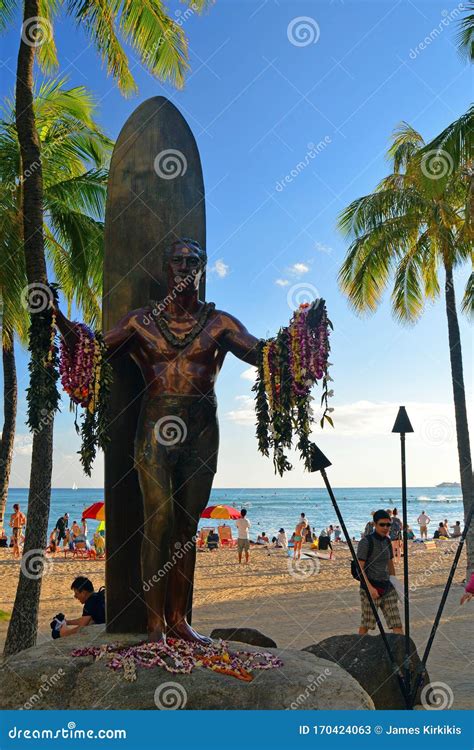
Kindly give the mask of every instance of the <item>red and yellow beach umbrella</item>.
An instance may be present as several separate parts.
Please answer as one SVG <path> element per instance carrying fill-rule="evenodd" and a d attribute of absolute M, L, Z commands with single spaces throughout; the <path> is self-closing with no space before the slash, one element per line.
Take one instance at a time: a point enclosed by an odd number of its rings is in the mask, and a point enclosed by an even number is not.
<path fill-rule="evenodd" d="M 233 520 L 237 519 L 241 517 L 240 511 L 236 510 L 236 509 L 226 505 L 218 505 L 214 506 L 209 506 L 205 508 L 201 515 L 201 518 L 205 518 L 225 520 Z"/>
<path fill-rule="evenodd" d="M 90 506 L 83 511 L 82 515 L 82 519 L 90 519 L 94 520 L 105 521 L 105 506 L 104 502 L 95 502 Z"/>

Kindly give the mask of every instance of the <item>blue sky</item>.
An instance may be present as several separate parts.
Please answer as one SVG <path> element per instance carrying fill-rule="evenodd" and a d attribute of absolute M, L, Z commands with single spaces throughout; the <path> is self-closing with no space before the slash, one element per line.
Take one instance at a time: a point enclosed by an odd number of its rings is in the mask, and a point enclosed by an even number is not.
<path fill-rule="evenodd" d="M 132 69 L 140 89 L 137 97 L 123 99 L 83 35 L 64 17 L 55 26 L 61 70 L 72 83 L 88 86 L 99 99 L 99 119 L 110 136 L 115 138 L 129 114 L 146 98 L 164 93 L 180 108 L 194 132 L 201 153 L 207 196 L 208 299 L 237 316 L 257 337 L 273 334 L 291 315 L 290 303 L 300 292 L 324 296 L 335 327 L 332 356 L 334 384 L 335 430 L 315 431 L 315 438 L 333 462 L 332 477 L 337 486 L 394 485 L 399 479 L 398 446 L 390 431 L 399 404 L 406 404 L 416 431 L 410 438 L 409 482 L 413 485 L 429 485 L 458 476 L 446 323 L 442 299 L 427 309 L 421 321 L 412 328 L 401 328 L 391 316 L 388 298 L 372 318 L 357 319 L 338 289 L 337 275 L 347 244 L 336 228 L 337 214 L 353 199 L 372 190 L 388 168 L 384 157 L 392 130 L 404 119 L 429 139 L 466 110 L 472 97 L 472 73 L 456 52 L 455 33 L 461 5 L 434 0 L 358 2 L 336 0 L 300 2 L 226 0 L 218 3 L 204 16 L 182 15 L 186 7 L 173 2 L 169 8 L 181 19 L 189 39 L 191 70 L 184 90 L 178 91 L 151 78 L 137 61 Z M 257 454 L 251 407 L 251 374 L 244 364 L 229 356 L 218 382 L 221 430 L 221 453 L 215 486 L 315 486 L 315 478 L 297 468 L 282 480 L 274 477 L 271 462 Z M 83 476 L 75 451 L 79 448 L 66 401 L 56 423 L 54 486 L 102 486 L 102 463 L 99 458 L 91 481 Z M 11 485 L 28 486 L 30 443 L 24 423 L 27 357 L 18 352 L 20 392 L 18 433 Z M 2 91 L 12 91 L 20 22 L 2 44 Z M 472 340 L 467 321 L 461 320 L 466 386 L 472 398 Z M 457 294 L 460 299 L 468 271 L 457 273 Z"/>

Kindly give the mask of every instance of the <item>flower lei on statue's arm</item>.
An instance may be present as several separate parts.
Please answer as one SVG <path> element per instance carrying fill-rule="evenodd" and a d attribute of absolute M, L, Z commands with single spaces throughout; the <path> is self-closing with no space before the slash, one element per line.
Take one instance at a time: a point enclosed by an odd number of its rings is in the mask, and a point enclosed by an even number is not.
<path fill-rule="evenodd" d="M 310 439 L 313 417 L 310 392 L 313 385 L 321 381 L 323 390 L 321 404 L 324 408 L 320 423 L 322 428 L 326 420 L 333 426 L 328 399 L 334 393 L 329 388 L 331 378 L 328 371 L 330 364 L 328 359 L 330 350 L 329 333 L 332 325 L 328 318 L 324 301 L 320 300 L 312 305 L 302 304 L 295 312 L 288 326 L 281 328 L 275 338 L 259 341 L 256 383 L 253 388 L 256 394 L 257 437 L 259 449 L 266 457 L 272 448 L 275 471 L 281 475 L 292 467 L 283 450 L 291 448 L 295 436 L 296 446 L 308 471 L 311 467 L 311 460 L 315 446 Z"/>
<path fill-rule="evenodd" d="M 80 459 L 85 472 L 89 477 L 98 446 L 104 450 L 108 442 L 107 425 L 107 410 L 112 379 L 112 369 L 106 358 L 107 349 L 100 331 L 92 331 L 86 324 L 76 323 L 77 343 L 73 348 L 69 346 L 61 339 L 60 364 L 60 374 L 63 387 L 71 399 L 71 410 L 75 411 L 75 429 L 81 437 Z M 78 425 L 78 409 L 79 405 L 85 409 L 82 423 Z"/>

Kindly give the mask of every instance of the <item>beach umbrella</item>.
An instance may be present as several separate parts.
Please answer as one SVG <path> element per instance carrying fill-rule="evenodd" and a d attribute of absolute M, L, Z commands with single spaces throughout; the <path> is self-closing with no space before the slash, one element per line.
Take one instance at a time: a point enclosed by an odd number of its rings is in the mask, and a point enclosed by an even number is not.
<path fill-rule="evenodd" d="M 97 528 L 97 532 L 101 533 L 104 532 L 105 532 L 105 521 L 100 521 L 100 522 Z"/>
<path fill-rule="evenodd" d="M 105 521 L 105 507 L 104 502 L 95 502 L 90 506 L 83 511 L 82 515 L 82 519 L 90 519 L 94 520 Z"/>
<path fill-rule="evenodd" d="M 219 505 L 215 506 L 209 506 L 205 508 L 201 515 L 201 518 L 205 518 L 227 520 L 233 520 L 237 519 L 241 517 L 240 511 L 236 510 L 236 509 L 226 505 Z"/>

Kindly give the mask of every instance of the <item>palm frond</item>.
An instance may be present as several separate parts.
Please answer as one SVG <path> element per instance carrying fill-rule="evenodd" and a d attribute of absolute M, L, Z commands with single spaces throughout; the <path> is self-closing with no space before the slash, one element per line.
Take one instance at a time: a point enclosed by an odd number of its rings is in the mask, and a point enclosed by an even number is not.
<path fill-rule="evenodd" d="M 395 129 L 392 135 L 392 143 L 387 153 L 387 157 L 393 162 L 393 171 L 397 173 L 406 169 L 406 167 L 410 160 L 424 143 L 422 136 L 411 126 L 403 120 Z"/>
<path fill-rule="evenodd" d="M 459 30 L 457 36 L 458 49 L 461 55 L 472 62 L 474 61 L 474 2 L 471 0 L 463 7 L 468 13 L 459 23 Z"/>

